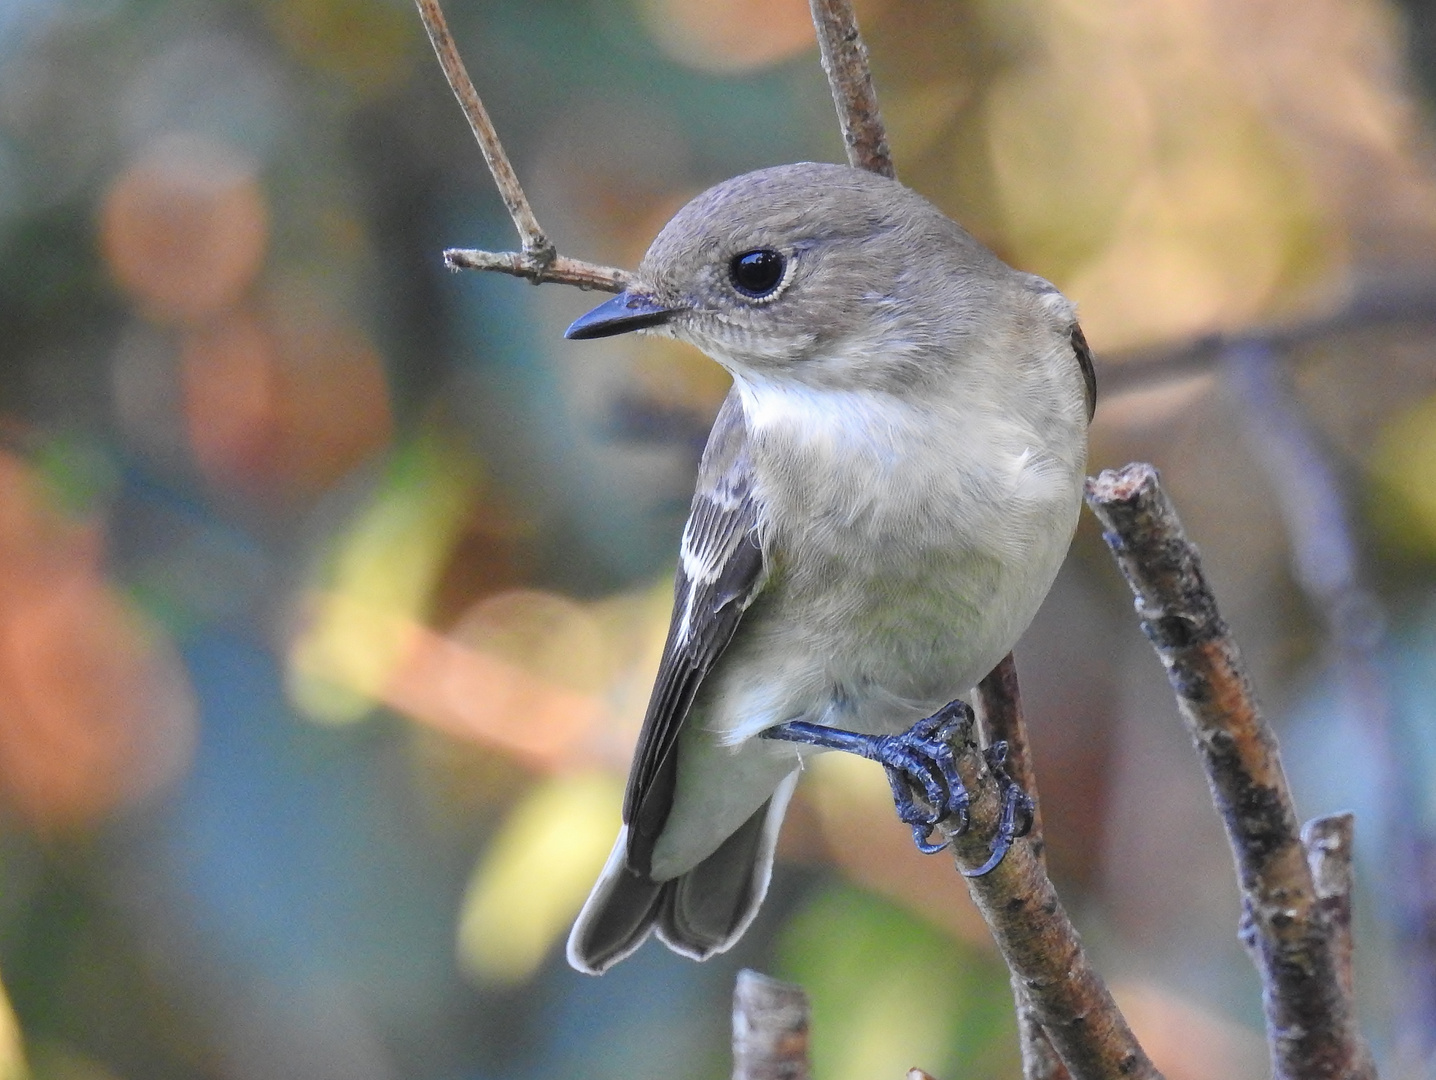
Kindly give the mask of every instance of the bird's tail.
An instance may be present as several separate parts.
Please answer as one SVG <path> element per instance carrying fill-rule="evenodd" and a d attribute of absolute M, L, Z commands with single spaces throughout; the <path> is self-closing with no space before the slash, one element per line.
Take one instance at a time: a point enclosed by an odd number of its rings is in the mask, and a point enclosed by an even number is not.
<path fill-rule="evenodd" d="M 658 882 L 628 869 L 626 862 L 628 827 L 622 828 L 612 852 L 569 937 L 566 956 L 574 968 L 587 974 L 600 974 L 635 951 L 654 930 L 668 947 L 698 961 L 728 950 L 748 928 L 768 890 L 779 829 L 799 774 L 795 769 L 745 823 L 697 866 L 676 878 Z"/>

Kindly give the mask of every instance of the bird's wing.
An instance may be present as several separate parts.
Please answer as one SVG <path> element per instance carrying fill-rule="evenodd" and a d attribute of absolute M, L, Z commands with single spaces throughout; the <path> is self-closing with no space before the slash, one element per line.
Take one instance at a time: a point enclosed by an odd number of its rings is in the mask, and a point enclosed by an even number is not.
<path fill-rule="evenodd" d="M 703 680 L 730 641 L 745 610 L 762 589 L 766 575 L 757 533 L 758 516 L 752 493 L 744 417 L 736 393 L 730 392 L 718 415 L 704 453 L 690 514 L 683 535 L 671 625 L 628 780 L 623 817 L 629 828 L 628 867 L 643 874 L 650 870 L 653 847 L 669 815 L 676 783 L 678 735 Z"/>
<path fill-rule="evenodd" d="M 1090 423 L 1094 417 L 1097 398 L 1097 384 L 1093 356 L 1080 326 L 1074 322 L 1070 334 L 1070 339 L 1079 364 L 1084 381 L 1084 390 L 1087 409 L 1087 417 Z"/>

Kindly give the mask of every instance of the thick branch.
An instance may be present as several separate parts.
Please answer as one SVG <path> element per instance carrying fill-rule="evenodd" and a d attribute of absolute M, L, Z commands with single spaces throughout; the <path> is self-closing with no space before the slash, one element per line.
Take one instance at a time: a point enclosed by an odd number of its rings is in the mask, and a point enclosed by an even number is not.
<path fill-rule="evenodd" d="M 1010 652 L 978 686 L 976 705 L 986 745 L 1004 742 L 1008 745 L 1006 772 L 1032 800 L 1033 820 L 1026 841 L 1039 868 L 1046 873 L 1045 851 L 1040 804 L 1020 696 L 1014 657 Z M 1024 1080 L 1068 1080 L 1069 1074 L 1047 1037 L 1021 978 L 1013 970 L 1011 979 L 1017 1018 Z"/>
<path fill-rule="evenodd" d="M 1392 858 L 1408 868 L 1420 867 L 1428 858 L 1429 845 L 1407 808 L 1416 802 L 1420 767 L 1400 751 L 1395 712 L 1382 658 L 1385 618 L 1379 598 L 1364 579 L 1359 538 L 1353 528 L 1349 494 L 1325 444 L 1305 412 L 1286 372 L 1284 352 L 1269 342 L 1253 339 L 1232 346 L 1226 353 L 1225 370 L 1231 380 L 1258 461 L 1269 476 L 1284 521 L 1297 582 L 1326 623 L 1333 671 L 1349 712 L 1362 723 L 1364 741 L 1380 771 L 1377 786 L 1388 825 Z M 1436 924 L 1436 894 L 1411 884 L 1384 891 L 1378 896 L 1399 936 L 1395 953 L 1404 986 L 1395 994 L 1401 1023 L 1430 1049 L 1436 1049 L 1436 939 L 1428 930 Z M 1408 883 L 1420 880 L 1418 873 L 1403 875 Z"/>
<path fill-rule="evenodd" d="M 1237 647 L 1219 613 L 1194 548 L 1188 541 L 1151 465 L 1135 464 L 1088 481 L 1087 502 L 1105 528 L 1104 537 L 1134 593 L 1142 626 L 1164 665 L 1204 767 L 1235 856 L 1244 905 L 1245 935 L 1262 979 L 1268 1032 L 1276 1080 L 1373 1077 L 1375 1073 L 1356 1025 L 1350 995 L 1344 990 L 1331 926 L 1321 910 L 1274 736 L 1258 711 Z"/>
<path fill-rule="evenodd" d="M 1027 842 L 1016 843 L 997 867 L 980 878 L 965 878 L 971 893 L 1030 1008 L 1074 1080 L 1160 1080 L 1160 1075 L 1136 1040 L 1099 975 L 1092 966 L 1044 868 L 1039 854 Z M 1001 812 L 999 786 L 985 762 L 969 721 L 953 742 L 959 770 L 972 797 L 970 828 L 961 835 L 953 835 L 948 824 L 941 826 L 952 847 L 959 870 L 974 870 L 986 861 Z"/>
<path fill-rule="evenodd" d="M 868 52 L 859 32 L 851 0 L 810 0 L 810 8 L 817 35 L 822 66 L 828 79 L 840 123 L 849 162 L 854 167 L 892 178 L 896 175 L 878 105 L 868 60 Z"/>
<path fill-rule="evenodd" d="M 733 1002 L 733 1080 L 808 1080 L 810 1073 L 808 1054 L 810 1013 L 809 1001 L 801 987 L 774 979 L 744 968 L 737 976 Z"/>

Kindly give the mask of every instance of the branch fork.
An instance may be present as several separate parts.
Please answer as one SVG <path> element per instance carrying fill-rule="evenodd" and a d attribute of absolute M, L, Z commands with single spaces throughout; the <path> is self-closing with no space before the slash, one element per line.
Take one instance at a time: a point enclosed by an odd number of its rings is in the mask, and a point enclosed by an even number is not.
<path fill-rule="evenodd" d="M 473 249 L 447 249 L 443 256 L 449 269 L 473 269 L 499 272 L 526 279 L 535 284 L 553 282 L 616 293 L 622 292 L 633 278 L 627 271 L 562 256 L 541 228 L 489 116 L 467 72 L 445 20 L 439 0 L 416 0 L 420 16 L 443 72 L 464 113 L 519 236 L 522 251 L 497 253 Z"/>

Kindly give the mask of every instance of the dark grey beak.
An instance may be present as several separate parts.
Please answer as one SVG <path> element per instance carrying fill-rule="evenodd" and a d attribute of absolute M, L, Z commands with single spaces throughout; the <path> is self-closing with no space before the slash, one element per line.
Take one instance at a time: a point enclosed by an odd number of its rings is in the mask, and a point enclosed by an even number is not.
<path fill-rule="evenodd" d="M 650 297 L 633 290 L 627 290 L 583 315 L 569 326 L 564 335 L 566 339 L 581 340 L 611 336 L 667 323 L 681 308 L 663 306 Z"/>

